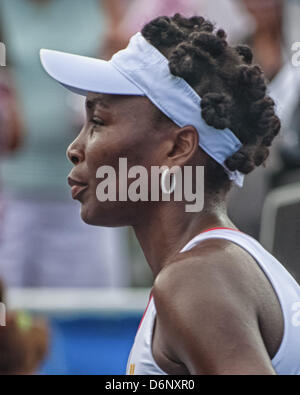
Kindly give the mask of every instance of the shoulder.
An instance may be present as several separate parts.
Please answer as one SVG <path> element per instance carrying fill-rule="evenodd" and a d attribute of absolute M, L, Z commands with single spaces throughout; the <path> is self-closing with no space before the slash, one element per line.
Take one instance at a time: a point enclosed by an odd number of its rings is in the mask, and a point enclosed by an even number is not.
<path fill-rule="evenodd" d="M 157 302 L 170 303 L 179 297 L 186 299 L 193 298 L 193 295 L 197 295 L 197 304 L 201 303 L 202 300 L 213 296 L 212 302 L 218 302 L 217 295 L 222 296 L 221 303 L 226 295 L 231 299 L 233 295 L 238 296 L 240 300 L 249 300 L 249 298 L 255 297 L 255 292 L 251 292 L 251 282 L 255 280 L 255 274 L 253 270 L 253 258 L 244 250 L 235 244 L 223 239 L 210 239 L 202 242 L 192 250 L 184 253 L 179 254 L 176 258 L 169 262 L 167 266 L 161 270 L 154 283 L 153 294 Z"/>
<path fill-rule="evenodd" d="M 157 313 L 157 322 L 159 329 L 168 343 L 171 355 L 176 355 L 176 359 L 182 361 L 193 374 L 226 371 L 229 361 L 223 359 L 229 357 L 232 368 L 235 363 L 244 363 L 241 359 L 245 353 L 245 360 L 249 357 L 253 360 L 261 358 L 268 364 L 268 357 L 261 338 L 259 329 L 256 298 L 255 292 L 249 284 L 249 278 L 252 274 L 248 254 L 235 248 L 233 244 L 217 239 L 203 242 L 199 249 L 193 249 L 193 253 L 182 253 L 175 261 L 171 262 L 160 272 L 155 281 L 153 289 L 153 295 Z M 240 355 L 235 354 L 240 351 Z"/>

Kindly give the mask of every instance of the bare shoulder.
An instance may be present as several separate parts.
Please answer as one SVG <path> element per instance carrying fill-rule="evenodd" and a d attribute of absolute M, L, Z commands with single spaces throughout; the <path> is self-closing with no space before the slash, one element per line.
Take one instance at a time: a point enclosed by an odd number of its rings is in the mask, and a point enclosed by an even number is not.
<path fill-rule="evenodd" d="M 236 245 L 225 240 L 213 239 L 202 242 L 200 246 L 187 253 L 182 253 L 171 262 L 160 272 L 155 281 L 153 289 L 154 300 L 157 312 L 157 325 L 160 333 L 164 338 L 171 356 L 176 360 L 183 362 L 189 371 L 194 374 L 212 373 L 216 374 L 226 372 L 229 366 L 233 373 L 238 370 L 247 373 L 251 372 L 255 373 L 258 368 L 267 373 L 272 373 L 272 367 L 260 333 L 258 319 L 258 301 L 255 289 L 251 286 L 255 283 L 256 273 L 251 256 Z"/>
<path fill-rule="evenodd" d="M 196 295 L 204 297 L 208 297 L 214 295 L 215 300 L 217 295 L 224 296 L 234 294 L 243 300 L 256 299 L 257 295 L 250 283 L 256 284 L 259 272 L 254 260 L 248 253 L 237 245 L 224 239 L 210 239 L 202 242 L 192 250 L 184 253 L 179 254 L 160 272 L 155 281 L 153 290 L 157 303 L 161 302 L 166 302 L 177 297 L 177 295 L 189 297 Z"/>

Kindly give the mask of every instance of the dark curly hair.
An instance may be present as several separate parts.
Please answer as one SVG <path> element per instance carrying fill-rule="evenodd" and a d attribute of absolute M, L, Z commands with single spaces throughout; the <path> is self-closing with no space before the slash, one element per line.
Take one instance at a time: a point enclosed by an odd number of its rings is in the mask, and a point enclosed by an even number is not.
<path fill-rule="evenodd" d="M 239 139 L 243 145 L 240 150 L 224 162 L 231 171 L 238 170 L 246 175 L 266 161 L 272 141 L 280 131 L 281 123 L 275 112 L 273 100 L 267 95 L 267 84 L 261 68 L 257 65 L 252 65 L 253 54 L 250 48 L 242 44 L 235 47 L 228 45 L 225 32 L 221 29 L 217 31 L 212 23 L 202 17 L 186 18 L 176 13 L 172 18 L 163 16 L 150 21 L 142 30 L 142 35 L 168 58 L 170 71 L 173 75 L 181 77 L 187 81 L 202 98 L 201 105 L 202 116 L 208 125 L 221 130 L 228 127 Z M 223 167 L 209 157 L 205 166 L 207 187 L 214 190 L 222 188 L 229 190 L 231 185 Z"/>

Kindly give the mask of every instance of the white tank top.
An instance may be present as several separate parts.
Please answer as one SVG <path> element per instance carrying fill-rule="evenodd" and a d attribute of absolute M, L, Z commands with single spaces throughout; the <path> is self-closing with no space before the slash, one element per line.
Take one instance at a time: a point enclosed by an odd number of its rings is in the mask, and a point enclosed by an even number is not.
<path fill-rule="evenodd" d="M 288 272 L 279 261 L 264 249 L 259 242 L 252 237 L 244 233 L 237 230 L 226 228 L 213 228 L 201 233 L 192 239 L 180 252 L 188 251 L 194 247 L 200 242 L 212 238 L 218 238 L 230 240 L 245 249 L 257 262 L 263 271 L 273 287 L 281 305 L 284 321 L 284 332 L 281 344 L 275 356 L 272 360 L 273 367 L 277 374 L 282 375 L 300 375 L 300 287 L 295 280 Z M 152 336 L 154 323 L 156 312 L 154 301 L 151 295 L 149 301 L 137 332 L 131 352 L 129 356 L 127 367 L 127 374 L 143 375 L 163 375 L 167 374 L 158 366 L 153 357 L 152 352 Z"/>

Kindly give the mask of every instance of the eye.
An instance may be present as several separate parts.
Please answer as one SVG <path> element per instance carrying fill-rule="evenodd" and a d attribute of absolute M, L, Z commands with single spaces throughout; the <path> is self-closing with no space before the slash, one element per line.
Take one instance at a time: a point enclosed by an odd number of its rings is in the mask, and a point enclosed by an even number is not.
<path fill-rule="evenodd" d="M 96 130 L 98 128 L 105 125 L 104 124 L 104 123 L 102 119 L 97 117 L 93 117 L 92 119 L 91 117 L 90 124 L 91 122 L 91 127 L 90 134 L 92 135 Z"/>
<path fill-rule="evenodd" d="M 99 118 L 95 117 L 94 116 L 91 120 L 91 122 L 95 125 L 99 126 L 103 126 L 104 124 L 103 120 Z"/>

